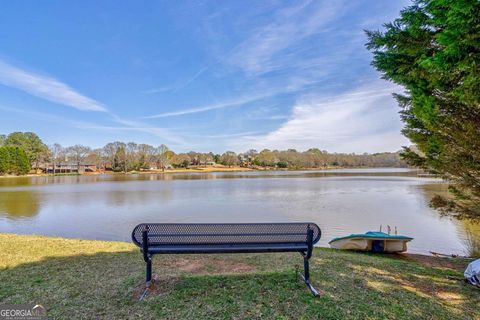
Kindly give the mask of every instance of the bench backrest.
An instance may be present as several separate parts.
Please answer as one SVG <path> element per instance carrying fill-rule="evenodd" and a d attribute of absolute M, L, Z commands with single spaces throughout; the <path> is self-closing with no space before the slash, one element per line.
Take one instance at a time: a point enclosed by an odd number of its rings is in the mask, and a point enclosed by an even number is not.
<path fill-rule="evenodd" d="M 309 222 L 294 222 L 292 223 L 231 223 L 211 224 L 205 223 L 197 224 L 161 223 L 146 223 L 137 225 L 132 232 L 132 240 L 137 246 L 142 247 L 143 242 L 142 237 L 142 232 L 148 229 L 148 245 L 190 245 L 251 244 L 274 243 L 306 243 L 308 230 L 312 230 L 312 240 L 313 244 L 317 243 L 321 236 L 321 230 L 315 223 Z"/>

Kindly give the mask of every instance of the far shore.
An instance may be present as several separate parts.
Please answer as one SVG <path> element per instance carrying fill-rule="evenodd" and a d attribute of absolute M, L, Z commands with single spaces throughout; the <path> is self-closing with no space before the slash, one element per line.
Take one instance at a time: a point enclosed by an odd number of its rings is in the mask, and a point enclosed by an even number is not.
<path fill-rule="evenodd" d="M 352 167 L 330 166 L 319 168 L 301 168 L 297 169 L 289 168 L 252 167 L 228 166 L 217 165 L 215 166 L 209 166 L 205 167 L 201 166 L 194 166 L 186 168 L 163 169 L 155 169 L 136 171 L 123 172 L 105 171 L 88 172 L 78 173 L 74 172 L 70 173 L 31 173 L 24 175 L 0 175 L 0 178 L 35 177 L 60 176 L 72 176 L 83 175 L 81 176 L 108 174 L 158 174 L 181 173 L 202 173 L 225 172 L 241 172 L 256 171 L 260 172 L 265 171 L 279 171 L 283 172 L 288 171 L 314 171 L 340 169 L 368 169 L 373 167 Z M 406 169 L 403 167 L 398 167 L 398 169 Z"/>
<path fill-rule="evenodd" d="M 183 168 L 167 169 L 163 170 L 159 169 L 155 169 L 136 171 L 123 172 L 105 171 L 102 170 L 93 172 L 88 172 L 78 173 L 74 172 L 70 173 L 63 173 L 59 172 L 54 174 L 52 173 L 31 173 L 24 175 L 0 175 L 0 178 L 32 177 L 53 176 L 75 176 L 80 175 L 84 176 L 93 175 L 110 174 L 114 175 L 117 174 L 121 175 L 126 174 L 157 174 L 180 173 L 187 173 L 210 172 L 229 172 L 252 171 L 256 171 L 256 169 L 244 167 L 234 166 L 230 167 L 226 166 L 210 166 L 208 167 L 195 167 Z"/>

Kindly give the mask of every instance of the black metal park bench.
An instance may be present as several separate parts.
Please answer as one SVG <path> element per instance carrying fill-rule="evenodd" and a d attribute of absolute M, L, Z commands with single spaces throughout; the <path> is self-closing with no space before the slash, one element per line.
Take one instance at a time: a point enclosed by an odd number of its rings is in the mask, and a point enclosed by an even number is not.
<path fill-rule="evenodd" d="M 298 252 L 304 257 L 304 273 L 301 277 L 314 296 L 318 296 L 318 292 L 310 283 L 309 260 L 312 256 L 314 244 L 318 242 L 321 236 L 321 230 L 316 224 L 310 222 L 296 223 L 252 223 L 230 224 L 225 223 L 219 224 L 174 224 L 146 223 L 137 225 L 132 232 L 132 240 L 140 249 L 143 254 L 143 258 L 146 263 L 146 284 L 149 288 L 152 277 L 152 255 L 157 254 L 186 254 L 209 253 L 243 253 L 278 252 Z"/>

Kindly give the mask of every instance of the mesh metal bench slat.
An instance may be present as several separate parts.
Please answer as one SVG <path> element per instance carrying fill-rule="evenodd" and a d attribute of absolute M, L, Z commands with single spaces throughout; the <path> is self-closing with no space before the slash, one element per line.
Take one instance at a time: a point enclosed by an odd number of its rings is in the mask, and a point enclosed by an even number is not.
<path fill-rule="evenodd" d="M 304 258 L 304 272 L 302 276 L 306 284 L 315 296 L 319 294 L 311 284 L 309 278 L 309 260 L 313 252 L 313 245 L 318 242 L 321 236 L 321 230 L 315 223 L 309 222 L 293 223 L 252 223 L 230 224 L 226 223 L 212 224 L 202 223 L 198 224 L 170 223 L 163 224 L 155 223 L 145 223 L 137 225 L 132 232 L 132 241 L 139 246 L 145 260 L 147 269 L 146 274 L 147 288 L 150 284 L 151 278 L 151 263 L 152 255 L 157 254 L 217 253 L 279 252 L 300 252 Z"/>
<path fill-rule="evenodd" d="M 153 246 L 149 247 L 149 253 L 219 253 L 237 253 L 260 252 L 297 252 L 301 250 L 307 250 L 308 246 L 304 244 L 276 244 L 270 245 L 260 244 L 256 244 L 251 246 L 245 245 L 221 245 L 205 246 L 191 245 L 169 246 Z"/>
<path fill-rule="evenodd" d="M 149 233 L 149 237 L 184 237 L 205 236 L 210 236 L 214 237 L 225 236 L 281 236 L 290 235 L 305 236 L 305 233 L 301 233 L 295 232 L 297 233 L 246 233 L 224 234 L 216 234 L 212 233 L 204 234 L 199 233 L 193 234 L 159 234 Z"/>

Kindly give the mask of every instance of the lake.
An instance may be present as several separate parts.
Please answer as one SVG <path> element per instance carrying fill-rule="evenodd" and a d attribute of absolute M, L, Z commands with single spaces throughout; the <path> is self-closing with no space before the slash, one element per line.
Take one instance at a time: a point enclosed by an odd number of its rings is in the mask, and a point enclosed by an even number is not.
<path fill-rule="evenodd" d="M 272 171 L 238 172 L 116 175 L 112 174 L 84 176 L 30 177 L 0 178 L 0 232 L 57 236 L 72 238 L 97 239 L 130 241 L 130 235 L 134 226 L 142 222 L 257 222 L 312 221 L 318 224 L 323 232 L 319 246 L 328 246 L 328 241 L 337 236 L 379 229 L 382 224 L 385 231 L 387 225 L 398 228 L 399 233 L 416 238 L 409 244 L 409 252 L 426 253 L 433 251 L 442 253 L 467 255 L 476 250 L 480 239 L 480 227 L 469 222 L 442 216 L 427 204 L 434 194 L 447 192 L 446 185 L 439 179 L 419 177 L 416 171 L 393 168 L 389 169 L 346 169 L 318 171 Z"/>

